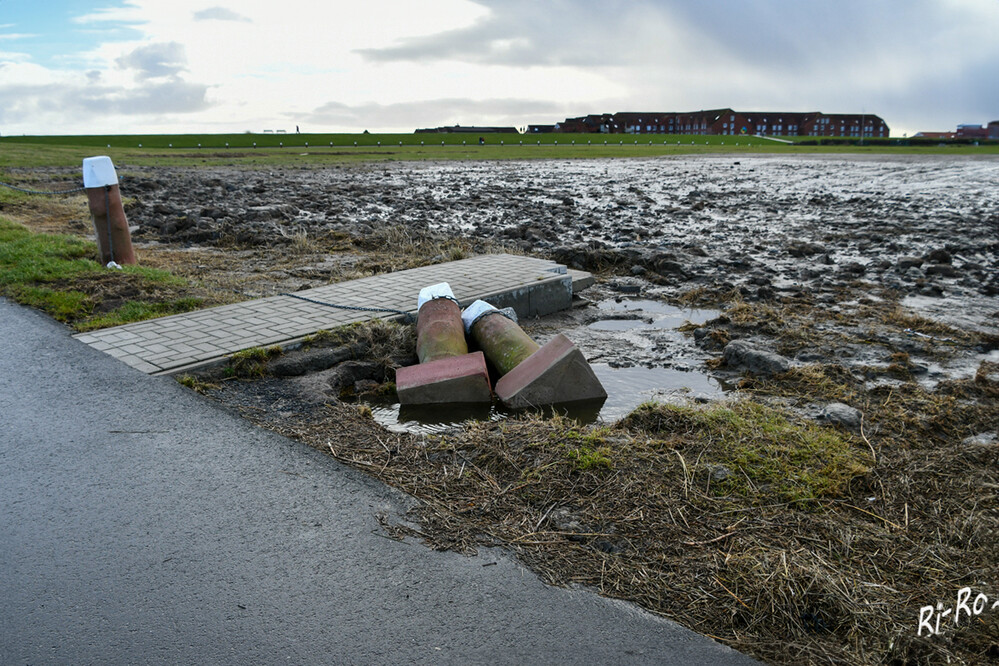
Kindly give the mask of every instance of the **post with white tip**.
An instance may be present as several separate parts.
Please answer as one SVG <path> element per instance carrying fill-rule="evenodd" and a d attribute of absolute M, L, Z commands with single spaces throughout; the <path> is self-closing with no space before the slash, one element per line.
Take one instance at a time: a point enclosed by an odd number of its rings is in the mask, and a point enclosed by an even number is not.
<path fill-rule="evenodd" d="M 129 228 L 123 207 L 116 171 L 110 158 L 106 156 L 97 156 L 83 159 L 83 178 L 89 207 L 94 223 L 101 264 L 110 267 L 137 263 L 131 241 Z"/>

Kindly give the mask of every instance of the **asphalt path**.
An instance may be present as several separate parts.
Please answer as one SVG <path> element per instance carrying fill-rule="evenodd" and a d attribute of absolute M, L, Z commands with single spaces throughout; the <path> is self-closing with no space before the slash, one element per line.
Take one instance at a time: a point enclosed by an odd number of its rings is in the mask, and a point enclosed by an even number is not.
<path fill-rule="evenodd" d="M 389 540 L 378 523 L 380 513 L 398 522 L 413 500 L 306 446 L 255 427 L 167 378 L 150 377 L 71 338 L 67 329 L 38 313 L 0 300 L 0 664 L 216 664 L 575 663 L 746 664 L 755 662 L 724 646 L 624 603 L 603 599 L 589 590 L 548 587 L 503 551 L 489 548 L 472 557 L 432 551 L 414 540 Z"/>

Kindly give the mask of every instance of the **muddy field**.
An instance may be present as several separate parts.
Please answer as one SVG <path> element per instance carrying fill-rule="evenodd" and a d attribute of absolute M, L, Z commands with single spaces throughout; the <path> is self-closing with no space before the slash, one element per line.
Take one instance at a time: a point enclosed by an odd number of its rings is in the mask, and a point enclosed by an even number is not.
<path fill-rule="evenodd" d="M 270 357 L 263 351 L 183 381 L 263 426 L 293 436 L 416 496 L 421 508 L 408 517 L 379 516 L 387 535 L 460 551 L 502 544 L 554 584 L 583 584 L 642 605 L 769 662 L 783 663 L 982 663 L 999 658 L 999 609 L 931 636 L 917 634 L 921 608 L 952 599 L 963 586 L 999 600 L 999 437 L 999 159 L 869 156 L 719 157 L 619 160 L 382 164 L 322 169 L 125 169 L 122 186 L 140 260 L 184 275 L 214 303 L 256 297 L 483 252 L 508 251 L 541 255 L 598 274 L 571 311 L 521 323 L 540 343 L 563 331 L 584 351 L 611 395 L 600 412 L 576 416 L 486 413 L 477 422 L 400 413 L 392 398 L 393 368 L 415 361 L 411 327 L 382 325 L 320 336 L 302 349 Z M 67 212 L 63 226 L 86 232 L 88 222 Z M 649 398 L 669 405 L 633 409 Z"/>
<path fill-rule="evenodd" d="M 566 327 L 592 360 L 613 367 L 633 366 L 693 371 L 708 358 L 687 341 L 710 353 L 719 336 L 677 336 L 674 330 L 684 320 L 664 305 L 707 308 L 688 317 L 702 325 L 712 310 L 731 302 L 796 304 L 823 314 L 808 325 L 809 335 L 777 340 L 779 351 L 798 363 L 832 359 L 854 366 L 887 366 L 892 353 L 907 352 L 913 373 L 928 386 L 944 377 L 972 377 L 982 359 L 999 360 L 987 347 L 953 345 L 923 357 L 924 340 L 910 327 L 861 326 L 871 313 L 924 316 L 973 334 L 995 332 L 999 321 L 999 162 L 995 159 L 904 157 L 748 157 L 742 156 L 631 160 L 553 161 L 509 163 L 399 164 L 312 170 L 249 171 L 224 169 L 134 171 L 124 187 L 136 200 L 128 207 L 136 242 L 222 249 L 231 266 L 222 267 L 217 256 L 209 270 L 249 273 L 238 297 L 266 295 L 395 267 L 372 261 L 367 253 L 381 245 L 461 243 L 461 252 L 510 250 L 552 257 L 572 267 L 598 271 L 606 278 L 598 289 L 583 295 L 600 306 L 540 325 L 540 337 Z M 635 324 L 601 323 L 604 319 L 639 319 Z M 451 258 L 446 250 L 423 261 Z M 638 299 L 636 304 L 614 305 L 620 299 Z"/>
<path fill-rule="evenodd" d="M 362 240 L 401 226 L 409 231 L 484 241 L 558 258 L 578 269 L 613 265 L 638 276 L 650 274 L 674 296 L 693 287 L 738 288 L 746 298 L 758 299 L 805 290 L 820 297 L 859 280 L 909 296 L 943 297 L 945 309 L 980 312 L 969 321 L 984 326 L 996 303 L 979 297 L 999 295 L 996 249 L 999 203 L 995 194 L 999 165 L 994 159 L 800 157 L 707 157 L 699 158 L 439 164 L 399 164 L 317 170 L 242 171 L 222 169 L 136 171 L 125 187 L 136 199 L 130 217 L 140 225 L 135 239 L 198 244 L 290 245 L 341 233 Z M 323 262 L 296 268 L 295 275 L 322 275 Z M 328 257 L 326 271 L 340 257 Z"/>

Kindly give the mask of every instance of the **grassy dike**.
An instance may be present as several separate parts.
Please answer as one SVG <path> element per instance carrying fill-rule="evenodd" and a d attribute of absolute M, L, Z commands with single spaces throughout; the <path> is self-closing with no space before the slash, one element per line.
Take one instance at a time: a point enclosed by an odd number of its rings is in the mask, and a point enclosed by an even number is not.
<path fill-rule="evenodd" d="M 984 142 L 980 145 L 925 143 L 916 144 L 913 140 L 868 140 L 862 145 L 815 145 L 815 137 L 800 146 L 757 137 L 733 136 L 547 134 L 485 134 L 485 145 L 478 145 L 478 135 L 450 134 L 243 134 L 40 136 L 0 137 L 0 168 L 12 166 L 78 166 L 83 157 L 106 153 L 118 164 L 141 166 L 212 166 L 229 165 L 302 167 L 376 161 L 434 161 L 467 160 L 627 158 L 701 154 L 850 154 L 999 155 L 999 142 Z"/>

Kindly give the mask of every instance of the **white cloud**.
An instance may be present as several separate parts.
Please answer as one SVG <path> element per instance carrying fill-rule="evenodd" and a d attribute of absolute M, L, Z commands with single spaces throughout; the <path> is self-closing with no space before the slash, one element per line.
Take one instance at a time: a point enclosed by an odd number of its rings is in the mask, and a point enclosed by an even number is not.
<path fill-rule="evenodd" d="M 73 88 L 88 83 L 114 115 L 107 122 L 120 131 L 146 131 L 153 127 L 209 131 L 258 129 L 292 121 L 316 131 L 409 130 L 421 125 L 551 123 L 568 115 L 625 110 L 681 110 L 730 106 L 742 109 L 857 111 L 879 113 L 897 130 L 945 129 L 957 123 L 996 114 L 996 87 L 989 83 L 999 65 L 999 3 L 994 0 L 845 0 L 835 3 L 804 3 L 797 0 L 456 0 L 281 1 L 171 0 L 124 0 L 74 18 L 78 27 L 104 39 L 92 48 L 48 59 L 62 65 L 42 68 L 25 52 L 31 40 L 19 40 L 17 52 L 0 52 L 0 99 L 9 100 L 12 87 L 35 100 L 20 100 L 16 108 L 40 110 L 36 115 L 4 108 L 4 131 L 50 132 L 94 131 L 89 92 Z M 67 97 L 46 86 L 58 82 L 76 91 Z M 69 105 L 63 116 L 44 94 Z"/>
<path fill-rule="evenodd" d="M 193 18 L 198 21 L 209 20 L 250 22 L 252 20 L 244 16 L 224 7 L 214 7 L 198 11 L 193 13 Z"/>
<path fill-rule="evenodd" d="M 405 127 L 411 129 L 444 125 L 470 124 L 467 119 L 474 117 L 476 125 L 521 127 L 531 123 L 538 117 L 551 117 L 567 112 L 564 104 L 547 100 L 519 99 L 494 99 L 472 100 L 461 98 L 446 98 L 387 104 L 373 103 L 350 105 L 334 102 L 326 103 L 302 118 L 302 122 L 323 126 L 384 127 Z"/>
<path fill-rule="evenodd" d="M 120 68 L 135 70 L 139 79 L 144 79 L 166 77 L 175 77 L 186 69 L 187 60 L 184 46 L 176 42 L 156 43 L 141 46 L 114 60 Z"/>

